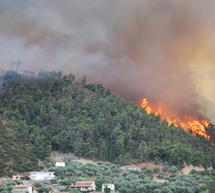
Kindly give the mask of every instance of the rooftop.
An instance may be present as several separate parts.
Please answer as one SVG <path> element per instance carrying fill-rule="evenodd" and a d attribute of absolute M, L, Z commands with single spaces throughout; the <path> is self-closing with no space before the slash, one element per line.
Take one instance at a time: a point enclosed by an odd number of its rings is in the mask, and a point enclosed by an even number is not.
<path fill-rule="evenodd" d="M 96 182 L 92 181 L 78 181 L 74 184 L 76 185 L 71 185 L 71 187 L 90 187 L 91 186 Z"/>
<path fill-rule="evenodd" d="M 14 188 L 28 188 L 33 186 L 30 185 L 18 185 L 14 186 Z"/>

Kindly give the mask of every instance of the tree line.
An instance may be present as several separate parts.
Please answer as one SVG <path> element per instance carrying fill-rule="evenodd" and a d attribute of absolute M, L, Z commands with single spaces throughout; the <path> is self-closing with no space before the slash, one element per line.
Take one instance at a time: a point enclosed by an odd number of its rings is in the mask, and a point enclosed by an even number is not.
<path fill-rule="evenodd" d="M 211 166 L 215 167 L 215 149 L 213 144 L 204 138 L 185 132 L 182 128 L 168 125 L 166 121 L 161 121 L 159 117 L 151 114 L 146 114 L 145 110 L 136 106 L 133 102 L 124 99 L 111 93 L 110 89 L 105 89 L 101 84 L 88 84 L 86 78 L 80 79 L 76 79 L 74 75 L 65 75 L 60 72 L 41 72 L 37 78 L 20 75 L 14 72 L 9 72 L 2 79 L 0 94 L 0 118 L 7 119 L 11 129 L 7 130 L 4 125 L 0 128 L 3 135 L 9 135 L 9 139 L 13 139 L 13 144 L 9 145 L 6 142 L 1 144 L 4 151 L 0 152 L 5 159 L 0 158 L 0 173 L 5 173 L 6 160 L 13 159 L 16 164 L 15 169 L 17 172 L 23 170 L 23 159 L 29 163 L 24 169 L 29 170 L 33 168 L 38 159 L 42 159 L 49 156 L 52 151 L 71 152 L 78 156 L 99 160 L 110 161 L 119 164 L 124 164 L 149 160 L 167 161 L 170 164 L 182 166 L 186 162 L 187 164 L 200 165 L 207 167 Z M 211 137 L 214 141 L 214 128 L 210 128 Z M 14 155 L 8 154 L 12 149 L 15 151 Z M 17 163 L 15 161 L 17 157 L 21 160 Z M 21 148 L 27 149 L 23 153 Z"/>

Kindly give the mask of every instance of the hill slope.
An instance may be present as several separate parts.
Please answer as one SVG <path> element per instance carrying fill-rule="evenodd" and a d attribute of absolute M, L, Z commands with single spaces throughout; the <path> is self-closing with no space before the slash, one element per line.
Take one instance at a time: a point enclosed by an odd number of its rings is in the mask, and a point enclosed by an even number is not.
<path fill-rule="evenodd" d="M 106 160 L 118 163 L 125 163 L 132 160 L 141 161 L 149 159 L 156 159 L 169 162 L 170 164 L 181 165 L 185 162 L 196 165 L 211 166 L 215 166 L 215 148 L 210 142 L 200 137 L 195 137 L 188 133 L 185 133 L 182 128 L 177 128 L 173 126 L 169 127 L 167 123 L 152 115 L 147 115 L 143 109 L 139 108 L 133 103 L 125 100 L 118 96 L 111 94 L 110 90 L 105 89 L 100 85 L 86 84 L 86 80 L 76 81 L 73 75 L 64 76 L 60 73 L 54 73 L 42 72 L 38 78 L 24 77 L 15 73 L 7 74 L 3 79 L 0 102 L 0 115 L 10 121 L 12 130 L 7 132 L 14 136 L 10 139 L 16 144 L 5 148 L 8 144 L 7 140 L 1 144 L 3 148 L 0 153 L 6 152 L 7 161 L 14 158 L 8 153 L 13 151 L 17 143 L 17 156 L 22 164 L 28 158 L 29 164 L 28 170 L 35 166 L 36 159 L 41 159 L 49 155 L 52 150 L 56 150 L 64 152 L 72 152 L 76 155 L 86 157 L 93 159 Z M 4 160 L 0 156 L 0 173 L 5 174 Z M 32 155 L 23 157 L 21 153 L 18 152 L 22 150 Z M 10 167 L 17 171 L 24 170 L 20 164 L 18 167 Z M 5 128 L 1 128 L 2 138 L 6 135 Z M 25 151 L 23 147 L 28 147 L 29 151 Z"/>
<path fill-rule="evenodd" d="M 0 120 L 0 174 L 3 175 L 5 174 L 8 175 L 12 174 L 14 171 L 18 171 L 22 172 L 33 169 L 37 169 L 37 162 L 39 158 L 41 158 L 37 152 L 37 148 L 32 146 L 32 144 L 28 142 L 28 138 L 23 138 L 16 129 L 12 129 L 11 125 L 8 121 L 1 117 Z"/>

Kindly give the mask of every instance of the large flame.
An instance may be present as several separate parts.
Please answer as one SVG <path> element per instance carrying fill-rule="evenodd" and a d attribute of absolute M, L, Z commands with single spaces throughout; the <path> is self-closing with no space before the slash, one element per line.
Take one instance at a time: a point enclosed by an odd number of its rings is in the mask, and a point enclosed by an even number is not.
<path fill-rule="evenodd" d="M 140 105 L 143 109 L 144 108 L 147 114 L 153 114 L 156 116 L 160 115 L 161 120 L 166 120 L 169 126 L 172 124 L 177 127 L 181 127 L 186 131 L 193 133 L 191 134 L 202 136 L 207 139 L 210 140 L 210 136 L 207 133 L 206 128 L 210 127 L 209 126 L 209 121 L 205 120 L 197 120 L 190 117 L 186 117 L 188 118 L 185 120 L 182 119 L 173 113 L 172 113 L 166 108 L 161 105 L 151 105 L 146 98 L 143 98 L 143 99 Z"/>

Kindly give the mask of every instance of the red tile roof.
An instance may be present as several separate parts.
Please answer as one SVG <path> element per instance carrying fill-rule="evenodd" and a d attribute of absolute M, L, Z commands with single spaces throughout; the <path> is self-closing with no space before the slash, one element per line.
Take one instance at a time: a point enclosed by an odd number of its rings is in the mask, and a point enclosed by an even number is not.
<path fill-rule="evenodd" d="M 32 189 L 36 190 L 37 188 L 31 185 L 25 185 L 21 184 L 23 185 L 16 185 L 12 188 L 19 189 L 20 187 L 20 189 L 24 188 L 28 188 L 32 187 Z M 16 191 L 18 191 L 17 189 Z"/>
<path fill-rule="evenodd" d="M 71 187 L 78 187 L 76 188 L 81 187 L 90 187 L 94 185 L 92 184 L 96 182 L 90 181 L 78 181 L 74 184 L 76 185 L 71 185 Z"/>
<path fill-rule="evenodd" d="M 28 188 L 33 186 L 30 185 L 18 185 L 14 186 L 14 188 Z"/>

